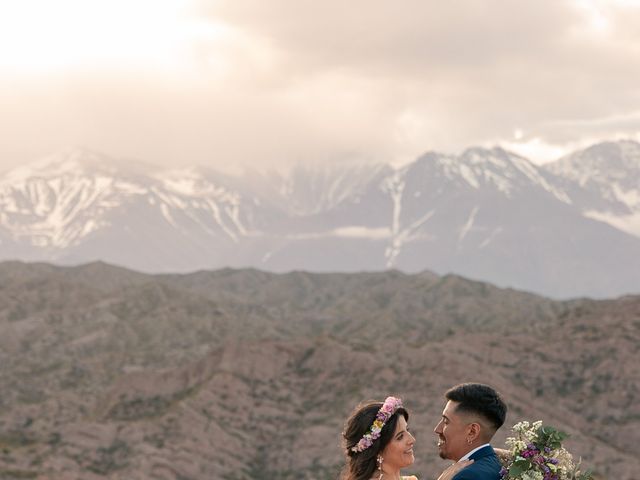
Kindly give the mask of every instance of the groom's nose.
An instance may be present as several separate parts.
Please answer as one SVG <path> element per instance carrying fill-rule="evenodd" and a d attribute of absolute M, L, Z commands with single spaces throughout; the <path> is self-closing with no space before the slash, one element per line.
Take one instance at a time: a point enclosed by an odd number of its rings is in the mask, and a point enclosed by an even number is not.
<path fill-rule="evenodd" d="M 442 428 L 441 428 L 443 421 L 442 423 L 442 419 L 435 427 L 434 429 L 434 433 L 439 434 L 443 433 L 442 432 Z"/>

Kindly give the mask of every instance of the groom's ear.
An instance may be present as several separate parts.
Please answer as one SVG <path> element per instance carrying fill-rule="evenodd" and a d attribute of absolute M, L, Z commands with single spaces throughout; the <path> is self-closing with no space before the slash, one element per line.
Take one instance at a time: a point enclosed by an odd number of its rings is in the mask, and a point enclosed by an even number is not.
<path fill-rule="evenodd" d="M 468 429 L 467 433 L 469 442 L 470 443 L 474 441 L 480 437 L 481 435 L 482 428 L 480 423 L 476 422 L 471 422 L 473 423 L 469 423 L 467 429 Z"/>

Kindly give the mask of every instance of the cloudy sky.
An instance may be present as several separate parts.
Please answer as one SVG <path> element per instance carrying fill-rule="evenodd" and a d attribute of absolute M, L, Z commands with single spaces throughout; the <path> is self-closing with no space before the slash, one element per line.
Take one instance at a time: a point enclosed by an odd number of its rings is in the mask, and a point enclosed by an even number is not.
<path fill-rule="evenodd" d="M 296 162 L 363 160 L 403 163 L 428 150 L 456 153 L 471 145 L 503 145 L 541 164 L 566 151 L 605 139 L 640 138 L 640 0 L 400 0 L 320 0 L 0 0 L 0 170 L 75 146 L 86 146 L 106 153 L 167 165 L 206 164 L 217 168 L 280 166 Z"/>

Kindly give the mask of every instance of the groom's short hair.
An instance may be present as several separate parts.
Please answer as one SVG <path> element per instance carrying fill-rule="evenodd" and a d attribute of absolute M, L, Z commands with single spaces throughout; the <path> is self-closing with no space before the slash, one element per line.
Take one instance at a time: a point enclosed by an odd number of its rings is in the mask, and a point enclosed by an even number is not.
<path fill-rule="evenodd" d="M 499 393 L 490 386 L 478 383 L 464 383 L 453 387 L 445 393 L 446 399 L 457 403 L 456 412 L 464 412 L 477 414 L 486 420 L 497 430 L 504 424 L 506 418 L 507 408 Z"/>

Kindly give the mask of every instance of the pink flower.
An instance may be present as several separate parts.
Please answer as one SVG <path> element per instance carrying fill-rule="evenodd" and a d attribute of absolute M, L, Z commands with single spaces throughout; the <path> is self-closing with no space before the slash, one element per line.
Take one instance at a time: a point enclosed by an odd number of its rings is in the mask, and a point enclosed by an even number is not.
<path fill-rule="evenodd" d="M 402 403 L 401 399 L 389 396 L 385 401 L 377 413 L 376 420 L 355 446 L 350 449 L 354 452 L 362 452 L 371 446 L 375 440 L 379 438 L 381 434 L 381 431 L 387 421 L 397 410 L 397 409 L 402 407 Z"/>

